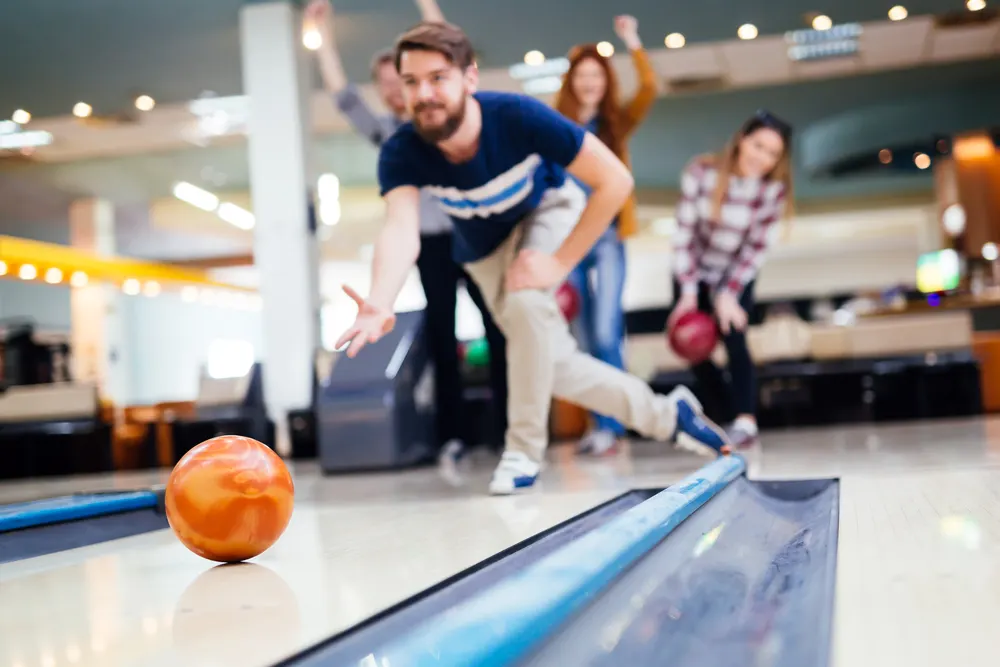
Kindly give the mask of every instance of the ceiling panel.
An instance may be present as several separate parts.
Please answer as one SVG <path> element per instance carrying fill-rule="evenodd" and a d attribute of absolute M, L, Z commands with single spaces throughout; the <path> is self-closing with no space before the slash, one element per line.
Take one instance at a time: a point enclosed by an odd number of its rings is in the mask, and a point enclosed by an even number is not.
<path fill-rule="evenodd" d="M 861 58 L 868 68 L 887 68 L 901 66 L 918 61 L 928 48 L 928 39 L 933 29 L 933 20 L 929 17 L 917 17 L 901 22 L 884 22 L 866 26 L 860 40 Z"/>
<path fill-rule="evenodd" d="M 995 21 L 987 25 L 951 28 L 944 30 L 937 30 L 932 38 L 930 57 L 937 61 L 959 60 L 967 57 L 971 54 L 989 50 L 995 42 L 1000 31 L 1000 21 Z"/>

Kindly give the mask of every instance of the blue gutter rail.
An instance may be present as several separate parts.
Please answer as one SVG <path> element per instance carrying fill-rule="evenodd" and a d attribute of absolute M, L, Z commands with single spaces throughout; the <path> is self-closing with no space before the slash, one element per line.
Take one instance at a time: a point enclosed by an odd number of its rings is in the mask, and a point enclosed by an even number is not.
<path fill-rule="evenodd" d="M 116 492 L 72 495 L 0 506 L 0 533 L 26 528 L 142 509 L 151 509 L 158 506 L 158 494 L 152 491 L 137 491 L 135 492 Z"/>
<path fill-rule="evenodd" d="M 746 470 L 745 461 L 737 455 L 720 458 L 594 531 L 441 615 L 429 619 L 375 655 L 373 664 L 408 667 L 507 667 L 522 659 L 542 641 L 607 587 L 626 569 L 656 545 L 676 527 Z"/>

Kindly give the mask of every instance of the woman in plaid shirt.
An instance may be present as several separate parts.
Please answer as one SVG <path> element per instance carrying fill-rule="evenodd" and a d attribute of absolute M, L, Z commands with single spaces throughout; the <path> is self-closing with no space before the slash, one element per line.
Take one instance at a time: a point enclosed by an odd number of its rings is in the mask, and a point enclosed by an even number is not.
<path fill-rule="evenodd" d="M 754 302 L 754 283 L 780 219 L 786 213 L 792 194 L 790 152 L 791 126 L 764 110 L 746 121 L 721 154 L 697 157 L 682 173 L 682 196 L 677 209 L 677 231 L 674 237 L 674 285 L 675 303 L 668 320 L 668 329 L 681 314 L 697 309 L 715 315 L 727 350 L 731 383 L 728 387 L 720 370 L 709 359 L 692 369 L 699 384 L 712 399 L 720 402 L 718 419 L 732 422 L 728 432 L 734 447 L 748 447 L 757 441 L 755 368 L 747 347 L 745 331 Z"/>

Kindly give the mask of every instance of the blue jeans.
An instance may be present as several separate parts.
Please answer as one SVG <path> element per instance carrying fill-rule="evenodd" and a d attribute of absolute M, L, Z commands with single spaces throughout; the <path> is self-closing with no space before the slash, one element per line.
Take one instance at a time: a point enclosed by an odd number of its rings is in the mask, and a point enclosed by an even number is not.
<path fill-rule="evenodd" d="M 569 275 L 568 281 L 577 291 L 580 296 L 580 318 L 583 340 L 582 345 L 592 356 L 618 369 L 625 370 L 622 350 L 624 342 L 624 314 L 621 302 L 626 272 L 625 249 L 615 227 L 610 227 L 599 239 L 586 257 Z M 593 413 L 597 429 L 610 431 L 620 436 L 626 433 L 625 427 L 616 420 L 597 413 Z M 596 285 L 592 285 L 589 274 L 596 273 Z"/>

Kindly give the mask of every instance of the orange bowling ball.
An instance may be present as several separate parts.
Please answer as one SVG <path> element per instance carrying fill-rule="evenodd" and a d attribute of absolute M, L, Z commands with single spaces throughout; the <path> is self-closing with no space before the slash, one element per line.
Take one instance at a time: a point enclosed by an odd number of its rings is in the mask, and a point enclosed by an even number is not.
<path fill-rule="evenodd" d="M 287 467 L 276 453 L 258 441 L 243 436 L 220 436 L 201 443 L 184 455 L 173 469 L 165 488 L 165 509 L 169 524 L 181 542 L 194 553 L 210 560 L 226 563 L 243 561 L 257 556 L 272 546 L 284 532 L 291 518 L 294 500 L 294 485 Z"/>

